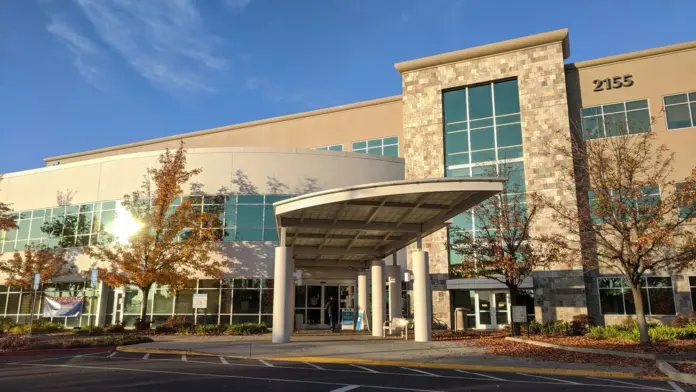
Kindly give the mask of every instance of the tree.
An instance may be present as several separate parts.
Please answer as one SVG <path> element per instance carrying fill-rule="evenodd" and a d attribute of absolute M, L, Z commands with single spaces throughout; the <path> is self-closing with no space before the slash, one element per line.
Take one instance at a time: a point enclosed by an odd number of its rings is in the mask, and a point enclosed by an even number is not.
<path fill-rule="evenodd" d="M 220 279 L 224 265 L 221 260 L 214 260 L 211 256 L 220 250 L 221 232 L 213 230 L 208 227 L 220 227 L 218 214 L 205 212 L 192 206 L 191 200 L 185 198 L 178 204 L 183 192 L 183 187 L 191 178 L 200 173 L 200 169 L 186 170 L 186 152 L 182 145 L 173 153 L 167 149 L 159 158 L 159 167 L 147 170 L 140 190 L 124 196 L 122 205 L 139 227 L 128 239 L 127 243 L 119 243 L 86 247 L 86 254 L 108 266 L 99 269 L 101 278 L 111 286 L 135 285 L 142 291 L 144 299 L 141 306 L 139 327 L 147 327 L 147 299 L 153 284 L 166 285 L 174 292 L 185 287 L 186 282 L 199 273 Z M 122 228 L 114 227 L 117 232 Z"/>
<path fill-rule="evenodd" d="M 44 246 L 33 246 L 27 245 L 22 253 L 15 251 L 13 257 L 4 261 L 0 262 L 0 272 L 7 275 L 5 285 L 12 287 L 19 287 L 26 290 L 32 289 L 35 274 L 39 273 L 42 282 L 48 282 L 69 272 L 69 263 L 65 256 L 65 252 L 57 249 L 50 249 Z"/>
<path fill-rule="evenodd" d="M 17 228 L 15 220 L 12 216 L 12 211 L 11 206 L 5 203 L 0 202 L 0 231 L 4 231 L 12 229 Z M 0 174 L 0 182 L 2 182 L 2 177 Z"/>
<path fill-rule="evenodd" d="M 654 132 L 631 134 L 624 127 L 619 136 L 590 140 L 593 134 L 588 131 L 585 139 L 580 131 L 570 135 L 559 135 L 558 139 L 566 142 L 551 148 L 550 152 L 565 159 L 558 160 L 560 176 L 559 188 L 577 195 L 577 206 L 547 199 L 547 204 L 553 211 L 553 220 L 571 235 L 563 238 L 567 249 L 578 253 L 587 270 L 597 269 L 622 275 L 633 297 L 641 344 L 651 343 L 645 316 L 642 292 L 644 274 L 649 273 L 671 272 L 678 273 L 696 261 L 696 243 L 692 227 L 687 226 L 696 215 L 696 168 L 678 183 L 674 179 L 674 154 L 664 146 L 653 147 Z"/>
<path fill-rule="evenodd" d="M 473 215 L 476 220 L 476 233 L 455 228 L 451 229 L 454 238 L 449 247 L 462 257 L 462 263 L 452 267 L 452 273 L 462 276 L 486 278 L 500 282 L 508 288 L 511 306 L 519 305 L 519 288 L 523 281 L 537 269 L 546 269 L 561 259 L 561 248 L 555 243 L 556 239 L 533 236 L 534 226 L 538 222 L 543 206 L 541 198 L 535 193 L 525 193 L 520 182 L 508 180 L 502 193 L 491 198 L 473 209 Z M 513 178 L 518 174 L 501 164 L 501 177 Z M 520 335 L 520 324 L 513 324 L 510 332 L 514 335 Z M 489 175 L 496 176 L 497 172 Z"/>

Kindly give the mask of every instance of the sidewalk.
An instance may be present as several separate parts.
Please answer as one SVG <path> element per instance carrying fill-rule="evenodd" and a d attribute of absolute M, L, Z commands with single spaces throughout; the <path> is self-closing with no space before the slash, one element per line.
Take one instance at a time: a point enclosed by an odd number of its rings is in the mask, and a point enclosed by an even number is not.
<path fill-rule="evenodd" d="M 284 344 L 271 344 L 269 335 L 257 337 L 163 337 L 154 342 L 130 346 L 122 349 L 123 351 L 154 352 L 159 350 L 176 352 L 203 353 L 214 355 L 246 358 L 325 362 L 388 364 L 408 362 L 411 366 L 434 367 L 455 366 L 480 370 L 517 371 L 521 368 L 534 369 L 539 373 L 555 374 L 586 373 L 598 372 L 605 373 L 629 373 L 635 376 L 647 369 L 635 367 L 613 366 L 601 366 L 589 363 L 567 363 L 540 361 L 530 359 L 487 355 L 482 348 L 475 348 L 451 341 L 420 343 L 410 341 L 374 338 L 370 336 L 308 336 L 294 335 L 290 343 Z"/>

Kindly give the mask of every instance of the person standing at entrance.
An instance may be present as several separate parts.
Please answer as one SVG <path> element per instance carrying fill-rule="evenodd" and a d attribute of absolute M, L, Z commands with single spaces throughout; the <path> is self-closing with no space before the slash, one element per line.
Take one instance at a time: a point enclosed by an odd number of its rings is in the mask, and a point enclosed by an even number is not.
<path fill-rule="evenodd" d="M 335 329 L 336 323 L 338 316 L 338 310 L 337 303 L 336 299 L 331 295 L 325 306 L 325 310 L 328 312 L 330 330 L 333 332 Z"/>

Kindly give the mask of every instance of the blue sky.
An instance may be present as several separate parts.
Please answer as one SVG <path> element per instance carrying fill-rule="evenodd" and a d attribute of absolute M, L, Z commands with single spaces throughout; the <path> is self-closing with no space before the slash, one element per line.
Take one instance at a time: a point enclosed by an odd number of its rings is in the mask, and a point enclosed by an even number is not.
<path fill-rule="evenodd" d="M 564 27 L 570 28 L 571 62 L 696 39 L 696 2 L 689 0 L 577 1 L 361 0 L 3 0 L 0 15 L 0 130 L 4 149 L 0 159 L 0 173 L 42 167 L 44 157 L 90 149 L 398 94 L 401 88 L 400 77 L 393 67 L 396 62 Z"/>

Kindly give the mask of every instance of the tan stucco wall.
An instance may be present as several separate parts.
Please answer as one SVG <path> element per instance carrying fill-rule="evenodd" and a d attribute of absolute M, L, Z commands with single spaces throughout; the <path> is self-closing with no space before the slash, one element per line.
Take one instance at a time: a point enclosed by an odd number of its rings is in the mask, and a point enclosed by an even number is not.
<path fill-rule="evenodd" d="M 222 187 L 228 188 L 229 192 L 238 192 L 239 188 L 236 183 L 238 170 L 246 176 L 246 182 L 256 188 L 256 192 L 263 194 L 276 193 L 296 194 L 368 183 L 404 179 L 403 159 L 352 153 L 330 152 L 299 149 L 255 148 L 208 148 L 188 150 L 188 168 L 203 168 L 201 175 L 193 178 L 192 183 L 200 182 L 204 193 L 215 193 Z M 74 192 L 73 204 L 106 200 L 121 199 L 123 195 L 139 188 L 146 168 L 155 166 L 160 151 L 121 155 L 14 173 L 6 174 L 0 184 L 0 201 L 11 203 L 13 209 L 17 211 L 56 206 L 56 192 L 70 190 Z M 274 242 L 236 242 L 223 244 L 223 252 L 215 256 L 227 262 L 229 276 L 242 277 L 273 277 Z M 76 249 L 69 251 L 70 258 L 81 271 L 91 268 L 93 261 Z M 306 276 L 326 278 L 333 269 L 327 271 L 325 266 L 306 269 Z M 331 279 L 354 277 L 355 271 L 350 271 L 343 265 L 343 271 Z M 283 185 L 279 190 L 268 182 L 269 178 Z M 12 253 L 4 253 L 0 258 L 5 259 L 11 257 Z M 405 264 L 403 253 L 400 260 Z M 0 275 L 0 283 L 5 279 Z"/>
<path fill-rule="evenodd" d="M 387 137 L 398 136 L 401 144 L 402 134 L 400 97 L 396 96 L 319 110 L 199 131 L 84 152 L 46 158 L 46 162 L 49 166 L 58 160 L 61 164 L 129 153 L 159 150 L 166 148 L 177 148 L 182 139 L 188 148 L 229 147 L 256 147 L 309 148 L 343 143 L 343 151 L 351 151 L 352 142 Z"/>

